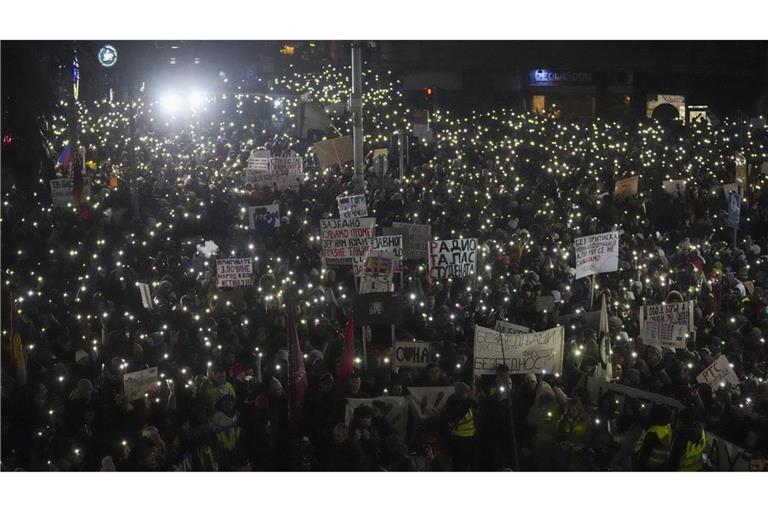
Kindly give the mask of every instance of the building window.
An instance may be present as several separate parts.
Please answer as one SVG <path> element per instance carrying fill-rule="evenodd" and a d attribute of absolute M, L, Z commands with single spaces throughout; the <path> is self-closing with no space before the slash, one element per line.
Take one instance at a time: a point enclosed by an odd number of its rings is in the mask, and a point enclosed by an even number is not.
<path fill-rule="evenodd" d="M 541 113 L 545 112 L 546 105 L 545 96 L 543 95 L 534 95 L 532 99 L 532 111 L 536 113 Z"/>

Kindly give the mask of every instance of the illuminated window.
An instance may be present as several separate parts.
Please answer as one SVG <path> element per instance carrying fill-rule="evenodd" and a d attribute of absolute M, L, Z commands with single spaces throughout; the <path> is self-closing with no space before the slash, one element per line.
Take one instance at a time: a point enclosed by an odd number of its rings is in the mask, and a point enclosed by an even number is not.
<path fill-rule="evenodd" d="M 287 55 L 293 55 L 295 52 L 295 47 L 291 45 L 283 45 L 283 46 L 280 51 L 280 53 Z"/>
<path fill-rule="evenodd" d="M 532 99 L 532 108 L 533 112 L 538 113 L 542 113 L 545 111 L 545 107 L 546 103 L 544 95 L 534 95 Z"/>

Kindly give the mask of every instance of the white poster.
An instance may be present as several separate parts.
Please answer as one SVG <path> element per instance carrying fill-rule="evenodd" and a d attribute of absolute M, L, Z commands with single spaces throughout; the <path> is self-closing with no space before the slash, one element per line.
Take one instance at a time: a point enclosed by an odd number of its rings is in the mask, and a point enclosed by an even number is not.
<path fill-rule="evenodd" d="M 697 382 L 708 384 L 715 390 L 722 386 L 727 385 L 737 386 L 740 383 L 738 377 L 725 355 L 721 355 L 720 357 L 702 371 L 696 378 Z"/>
<path fill-rule="evenodd" d="M 476 274 L 477 264 L 477 239 L 458 239 L 431 241 L 429 244 L 429 274 L 432 279 L 458 278 Z"/>
<path fill-rule="evenodd" d="M 431 361 L 431 344 L 424 342 L 394 342 L 394 348 L 393 367 L 398 368 L 425 368 Z"/>
<path fill-rule="evenodd" d="M 226 288 L 244 286 L 248 286 L 252 284 L 252 260 L 249 258 L 231 258 L 227 259 L 216 259 L 217 277 L 217 287 L 222 288 Z"/>
<path fill-rule="evenodd" d="M 270 204 L 266 205 L 249 207 L 248 210 L 249 225 L 250 229 L 258 231 L 268 231 L 280 226 L 279 204 Z"/>
<path fill-rule="evenodd" d="M 154 367 L 129 373 L 123 375 L 124 393 L 126 397 L 129 401 L 142 399 L 149 391 L 158 388 L 158 367 Z"/>
<path fill-rule="evenodd" d="M 246 171 L 246 185 L 259 183 L 259 175 L 265 175 L 269 173 L 269 161 L 271 157 L 271 153 L 270 150 L 260 150 L 252 150 L 247 162 Z"/>
<path fill-rule="evenodd" d="M 504 334 L 525 333 L 531 332 L 530 328 L 516 324 L 500 320 L 497 320 L 495 326 L 496 331 Z"/>
<path fill-rule="evenodd" d="M 511 374 L 544 373 L 553 374 L 562 373 L 564 345 L 564 330 L 562 326 L 539 332 L 508 334 L 502 334 L 492 329 L 476 326 L 474 341 L 474 375 L 486 375 L 495 374 L 498 365 L 504 364 L 509 368 Z"/>
<path fill-rule="evenodd" d="M 300 157 L 271 157 L 268 168 L 265 172 L 262 165 L 246 168 L 246 184 L 252 185 L 256 188 L 266 187 L 280 191 L 288 189 L 297 189 L 304 180 L 303 165 L 303 159 Z"/>
<path fill-rule="evenodd" d="M 343 196 L 337 196 L 337 202 L 340 218 L 344 219 L 360 217 L 367 217 L 368 213 L 365 195 L 359 194 L 361 195 Z"/>
<path fill-rule="evenodd" d="M 669 303 L 662 305 L 646 305 L 640 307 L 640 336 L 645 344 L 669 348 L 682 349 L 686 347 L 687 337 L 694 329 L 694 314 L 692 301 L 678 303 Z"/>
<path fill-rule="evenodd" d="M 53 206 L 63 206 L 65 207 L 69 204 L 74 204 L 73 187 L 72 179 L 67 178 L 65 179 L 54 179 L 50 180 L 51 193 Z"/>
<path fill-rule="evenodd" d="M 321 231 L 322 255 L 329 263 L 350 264 L 353 257 L 365 257 L 369 248 L 371 239 L 374 235 L 375 229 L 375 218 L 354 218 L 352 219 L 321 219 L 320 223 Z"/>
<path fill-rule="evenodd" d="M 578 279 L 595 274 L 617 271 L 619 258 L 619 231 L 614 231 L 605 233 L 576 238 L 574 243 L 576 259 L 576 273 L 575 278 Z"/>
<path fill-rule="evenodd" d="M 450 386 L 410 387 L 408 389 L 411 408 L 417 418 L 423 420 L 432 418 L 440 415 L 449 397 L 454 394 L 454 387 Z"/>
<path fill-rule="evenodd" d="M 408 420 L 409 402 L 406 397 L 402 397 L 380 396 L 382 397 L 363 399 L 356 399 L 348 398 L 345 418 L 345 422 L 348 426 L 353 417 L 354 409 L 362 405 L 373 407 L 373 401 L 379 401 L 384 402 L 386 409 L 385 417 L 399 437 L 401 442 L 405 442 Z"/>

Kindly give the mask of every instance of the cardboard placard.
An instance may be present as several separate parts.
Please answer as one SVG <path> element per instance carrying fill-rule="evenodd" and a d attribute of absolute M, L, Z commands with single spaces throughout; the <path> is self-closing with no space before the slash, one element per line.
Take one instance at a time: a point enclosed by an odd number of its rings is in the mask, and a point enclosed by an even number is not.
<path fill-rule="evenodd" d="M 576 279 L 600 273 L 618 271 L 619 247 L 619 231 L 610 232 L 580 237 L 575 239 L 574 243 L 576 258 Z"/>
<path fill-rule="evenodd" d="M 477 269 L 477 260 L 478 244 L 477 239 L 470 238 L 468 239 L 458 239 L 431 241 L 429 245 L 430 250 L 429 259 L 429 274 L 431 279 L 438 279 L 457 278 L 474 275 Z"/>
<path fill-rule="evenodd" d="M 228 288 L 242 286 L 250 286 L 252 283 L 252 262 L 251 258 L 230 258 L 226 259 L 216 259 L 217 279 L 217 287 L 222 288 Z"/>

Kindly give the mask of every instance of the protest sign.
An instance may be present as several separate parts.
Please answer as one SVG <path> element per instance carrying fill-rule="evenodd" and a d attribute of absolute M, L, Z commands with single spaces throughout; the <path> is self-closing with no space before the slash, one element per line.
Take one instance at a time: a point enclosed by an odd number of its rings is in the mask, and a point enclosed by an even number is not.
<path fill-rule="evenodd" d="M 363 294 L 368 293 L 386 292 L 393 291 L 393 268 L 394 262 L 392 258 L 385 256 L 368 256 L 365 263 L 361 280 L 359 293 Z"/>
<path fill-rule="evenodd" d="M 476 274 L 477 260 L 477 239 L 472 238 L 470 239 L 458 239 L 431 241 L 429 244 L 430 251 L 429 258 L 429 272 L 430 278 L 435 279 L 457 278 Z"/>
<path fill-rule="evenodd" d="M 454 394 L 454 388 L 450 386 L 409 387 L 408 388 L 411 409 L 417 418 L 423 420 L 435 417 L 440 415 L 446 404 L 449 397 Z"/>
<path fill-rule="evenodd" d="M 527 333 L 531 331 L 528 327 L 523 326 L 501 320 L 497 320 L 494 329 L 498 332 L 505 334 L 522 333 Z"/>
<path fill-rule="evenodd" d="M 382 236 L 372 237 L 369 252 L 369 256 L 384 256 L 392 258 L 394 265 L 393 272 L 403 272 L 403 237 L 400 235 L 386 235 Z"/>
<path fill-rule="evenodd" d="M 358 294 L 355 298 L 354 305 L 355 317 L 355 321 L 363 325 L 388 325 L 392 324 L 399 325 L 402 321 L 402 299 L 400 295 L 392 293 L 371 293 L 367 294 Z"/>
<path fill-rule="evenodd" d="M 555 298 L 552 296 L 536 296 L 536 311 L 539 312 L 545 311 L 550 313 L 554 308 L 555 302 Z"/>
<path fill-rule="evenodd" d="M 375 218 L 354 218 L 350 219 L 321 219 L 322 256 L 330 263 L 345 264 L 351 264 L 353 257 L 366 257 L 370 245 L 370 241 L 374 234 Z"/>
<path fill-rule="evenodd" d="M 251 153 L 247 161 L 246 168 L 246 185 L 257 183 L 259 175 L 268 174 L 269 170 L 269 161 L 271 157 L 271 153 L 270 150 L 256 149 L 251 151 Z"/>
<path fill-rule="evenodd" d="M 431 361 L 431 344 L 423 342 L 395 342 L 394 347 L 393 367 L 398 368 L 406 367 L 407 368 L 425 368 Z"/>
<path fill-rule="evenodd" d="M 362 217 L 366 217 L 368 214 L 365 195 L 344 196 L 338 196 L 337 201 L 340 217 L 340 218 L 344 219 Z"/>
<path fill-rule="evenodd" d="M 345 422 L 348 426 L 353 417 L 355 408 L 364 405 L 370 407 L 374 407 L 374 402 L 383 402 L 385 406 L 385 417 L 388 423 L 397 434 L 401 442 L 405 442 L 409 415 L 409 400 L 405 397 L 380 396 L 376 398 L 358 399 L 348 398 L 345 416 Z"/>
<path fill-rule="evenodd" d="M 670 303 L 659 305 L 646 305 L 640 307 L 640 336 L 645 344 L 678 349 L 686 348 L 687 336 L 694 330 L 693 303 L 689 302 Z"/>
<path fill-rule="evenodd" d="M 618 271 L 619 249 L 619 231 L 614 231 L 605 233 L 576 238 L 574 243 L 576 258 L 576 279 L 600 273 Z"/>
<path fill-rule="evenodd" d="M 666 180 L 662 182 L 664 190 L 668 194 L 672 195 L 681 196 L 685 194 L 686 188 L 686 180 Z"/>
<path fill-rule="evenodd" d="M 269 189 L 275 188 L 279 191 L 290 189 L 297 189 L 300 183 L 304 180 L 303 165 L 303 159 L 300 157 L 272 157 L 268 159 L 269 163 L 267 170 L 263 170 L 263 165 L 255 166 L 246 168 L 246 184 L 252 185 L 256 188 L 268 187 Z"/>
<path fill-rule="evenodd" d="M 73 192 L 73 184 L 72 180 L 67 178 L 68 179 L 54 179 L 50 180 L 50 184 L 52 201 L 53 206 L 63 206 L 65 207 L 69 204 L 74 204 L 75 202 Z"/>
<path fill-rule="evenodd" d="M 158 367 L 153 367 L 142 370 L 125 374 L 123 377 L 124 391 L 126 398 L 130 401 L 142 399 L 149 391 L 158 389 Z"/>
<path fill-rule="evenodd" d="M 720 355 L 720 357 L 702 371 L 696 378 L 697 382 L 708 384 L 715 390 L 729 384 L 735 386 L 739 385 L 739 379 L 725 355 Z"/>
<path fill-rule="evenodd" d="M 491 329 L 475 326 L 474 371 L 475 375 L 485 375 L 494 374 L 499 365 L 504 364 L 509 368 L 511 374 L 540 373 L 554 374 L 562 372 L 564 344 L 564 330 L 562 326 L 539 332 L 508 334 L 503 334 Z"/>
<path fill-rule="evenodd" d="M 733 229 L 738 229 L 740 222 L 740 209 L 741 197 L 739 193 L 731 191 L 729 195 L 728 204 L 728 211 L 725 223 L 727 226 Z"/>
<path fill-rule="evenodd" d="M 153 309 L 153 305 L 151 297 L 150 288 L 148 284 L 146 283 L 137 282 L 137 286 L 139 290 L 142 301 L 143 307 L 146 309 Z"/>
<path fill-rule="evenodd" d="M 427 259 L 429 255 L 429 243 L 431 240 L 431 225 L 419 224 L 413 224 L 397 222 L 392 222 L 392 228 L 384 228 L 384 235 L 403 235 L 403 251 L 404 259 L 410 260 L 419 259 Z"/>
<path fill-rule="evenodd" d="M 317 142 L 312 146 L 321 168 L 325 168 L 334 165 L 342 166 L 346 162 L 354 160 L 353 143 L 352 136 L 345 136 Z"/>
<path fill-rule="evenodd" d="M 251 285 L 252 275 L 252 260 L 249 258 L 231 258 L 227 259 L 216 259 L 217 277 L 217 287 L 221 288 L 225 288 Z"/>
<path fill-rule="evenodd" d="M 638 195 L 639 185 L 639 175 L 626 178 L 615 181 L 614 196 L 617 198 L 624 198 Z"/>
<path fill-rule="evenodd" d="M 270 205 L 254 206 L 248 208 L 249 225 L 251 229 L 259 231 L 267 231 L 280 226 L 279 204 L 271 204 Z"/>

